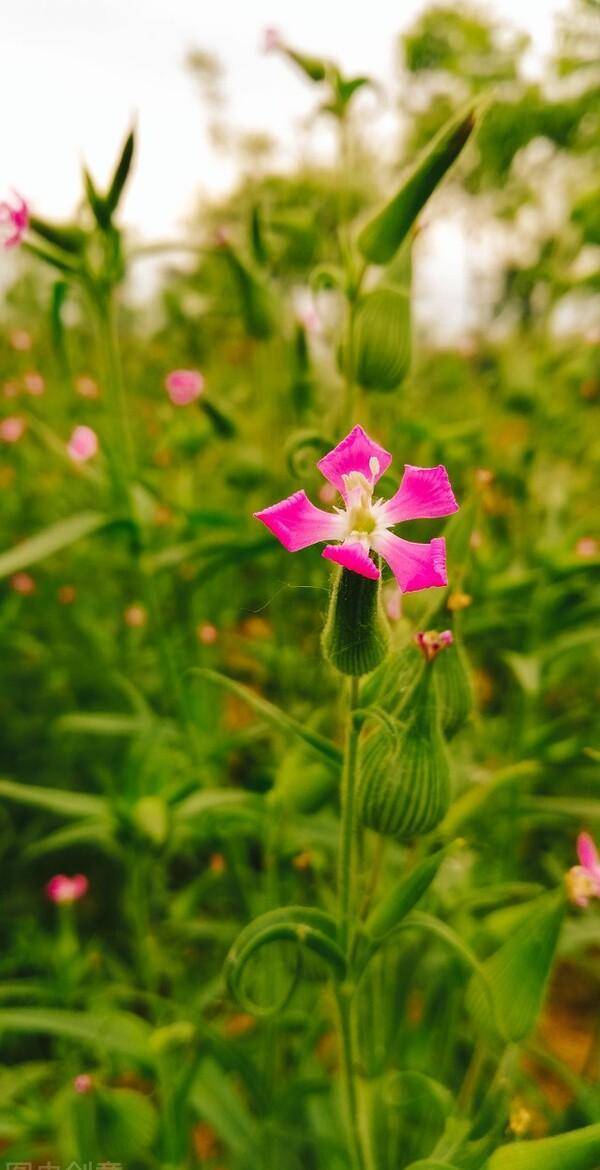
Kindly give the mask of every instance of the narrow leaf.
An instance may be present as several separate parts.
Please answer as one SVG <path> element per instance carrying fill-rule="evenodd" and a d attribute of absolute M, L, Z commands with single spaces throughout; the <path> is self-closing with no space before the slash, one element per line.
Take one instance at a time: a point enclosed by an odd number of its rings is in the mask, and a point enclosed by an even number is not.
<path fill-rule="evenodd" d="M 52 554 L 107 526 L 109 519 L 105 514 L 93 511 L 86 511 L 71 516 L 52 525 L 0 555 L 0 579 L 41 561 Z"/>

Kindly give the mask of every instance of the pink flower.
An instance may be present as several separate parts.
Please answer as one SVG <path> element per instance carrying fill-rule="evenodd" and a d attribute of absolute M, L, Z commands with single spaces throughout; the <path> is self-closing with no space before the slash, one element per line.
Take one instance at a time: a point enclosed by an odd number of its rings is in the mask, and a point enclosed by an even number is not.
<path fill-rule="evenodd" d="M 14 329 L 10 335 L 10 344 L 14 350 L 24 352 L 30 350 L 32 347 L 32 340 L 30 334 L 26 331 L 22 329 Z"/>
<path fill-rule="evenodd" d="M 4 248 L 10 248 L 17 246 L 21 241 L 28 227 L 29 221 L 29 211 L 27 203 L 14 191 L 14 202 L 10 203 L 6 201 L 0 202 L 0 225 L 4 225 Z"/>
<path fill-rule="evenodd" d="M 45 387 L 45 382 L 43 376 L 37 372 L 33 371 L 26 372 L 23 379 L 25 388 L 28 393 L 33 396 L 40 396 L 44 393 Z"/>
<path fill-rule="evenodd" d="M 322 541 L 328 542 L 322 554 L 326 558 L 367 578 L 378 579 L 381 571 L 369 554 L 373 551 L 388 563 L 403 593 L 447 584 L 444 538 L 435 538 L 425 544 L 405 541 L 389 531 L 390 527 L 405 520 L 443 517 L 455 512 L 458 508 L 444 467 L 422 468 L 406 465 L 400 487 L 390 500 L 373 499 L 373 487 L 391 464 L 391 455 L 371 439 L 360 426 L 355 426 L 348 436 L 333 450 L 323 457 L 317 465 L 324 476 L 341 494 L 345 506 L 332 512 L 323 511 L 312 504 L 304 491 L 298 491 L 284 500 L 255 514 L 273 533 L 288 551 L 295 552 Z"/>
<path fill-rule="evenodd" d="M 10 578 L 10 584 L 13 590 L 17 593 L 24 596 L 30 595 L 35 592 L 36 587 L 34 578 L 29 574 L 25 572 L 18 572 Z"/>
<path fill-rule="evenodd" d="M 78 1074 L 73 1080 L 73 1088 L 76 1093 L 85 1095 L 91 1092 L 93 1088 L 93 1079 L 90 1074 Z"/>
<path fill-rule="evenodd" d="M 200 643 L 207 646 L 212 645 L 218 640 L 218 629 L 211 623 L 205 622 L 198 625 L 196 632 L 197 637 Z"/>
<path fill-rule="evenodd" d="M 4 419 L 0 424 L 0 438 L 3 442 L 10 443 L 16 443 L 23 435 L 26 429 L 26 423 L 23 418 L 16 416 L 11 416 Z"/>
<path fill-rule="evenodd" d="M 96 455 L 98 450 L 98 441 L 96 433 L 89 427 L 85 425 L 78 425 L 73 431 L 70 439 L 67 445 L 67 450 L 70 457 L 73 461 L 82 463 L 87 461 Z"/>
<path fill-rule="evenodd" d="M 571 868 L 567 875 L 567 886 L 570 898 L 575 905 L 585 908 L 591 898 L 600 898 L 600 858 L 592 837 L 587 832 L 581 832 L 577 839 L 577 853 L 580 864 Z"/>
<path fill-rule="evenodd" d="M 97 384 L 94 379 L 89 376 L 84 374 L 77 377 L 75 381 L 75 388 L 77 393 L 84 398 L 95 399 L 99 397 L 99 390 Z"/>
<path fill-rule="evenodd" d="M 179 406 L 187 405 L 199 397 L 204 387 L 204 378 L 198 371 L 181 369 L 172 371 L 166 378 L 165 385 L 170 399 L 173 404 Z"/>
<path fill-rule="evenodd" d="M 432 630 L 425 632 L 419 632 L 415 634 L 414 639 L 417 645 L 428 662 L 432 660 L 438 655 L 440 651 L 453 644 L 453 636 L 451 631 L 447 630 L 440 633 Z"/>
<path fill-rule="evenodd" d="M 280 31 L 272 26 L 265 29 L 264 36 L 264 52 L 271 52 L 281 47 L 282 41 Z"/>
<path fill-rule="evenodd" d="M 387 583 L 384 589 L 384 609 L 389 620 L 395 622 L 400 620 L 402 616 L 402 595 L 395 582 Z"/>
<path fill-rule="evenodd" d="M 594 537 L 582 537 L 577 542 L 575 549 L 578 556 L 585 558 L 593 558 L 597 556 L 600 551 L 600 544 Z"/>
<path fill-rule="evenodd" d="M 83 898 L 88 891 L 89 885 L 87 877 L 80 873 L 72 877 L 60 874 L 52 877 L 45 887 L 48 898 L 56 904 L 70 904 Z"/>

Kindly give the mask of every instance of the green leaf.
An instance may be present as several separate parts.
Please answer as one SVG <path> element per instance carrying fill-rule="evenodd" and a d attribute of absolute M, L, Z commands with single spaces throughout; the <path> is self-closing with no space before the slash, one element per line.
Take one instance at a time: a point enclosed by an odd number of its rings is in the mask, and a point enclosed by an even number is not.
<path fill-rule="evenodd" d="M 260 797 L 240 789 L 212 789 L 195 792 L 181 802 L 173 812 L 173 824 L 180 837 L 197 836 L 200 829 L 204 835 L 218 835 L 233 832 L 241 832 L 246 825 L 258 830 L 262 824 L 264 812 L 264 806 Z"/>
<path fill-rule="evenodd" d="M 215 671 L 207 669 L 194 669 L 191 673 L 201 676 L 208 681 L 220 686 L 244 701 L 273 727 L 287 737 L 292 735 L 302 740 L 317 753 L 336 765 L 341 765 L 342 754 L 339 748 L 328 739 L 315 732 L 311 728 L 300 723 L 274 705 L 245 686 Z"/>
<path fill-rule="evenodd" d="M 434 879 L 442 862 L 452 847 L 448 846 L 426 858 L 419 864 L 387 895 L 381 900 L 371 913 L 365 924 L 366 933 L 376 940 L 383 938 L 390 930 L 394 929 L 416 904 L 424 894 Z"/>
<path fill-rule="evenodd" d="M 127 136 L 108 191 L 105 200 L 108 217 L 111 218 L 118 206 L 132 163 L 135 145 L 135 136 L 132 128 Z"/>
<path fill-rule="evenodd" d="M 203 1061 L 199 1069 L 190 1097 L 191 1103 L 198 1115 L 212 1126 L 222 1140 L 247 1164 L 249 1156 L 254 1152 L 257 1160 L 259 1156 L 255 1123 L 239 1094 L 235 1089 L 231 1079 L 211 1057 Z"/>
<path fill-rule="evenodd" d="M 43 809 L 58 816 L 70 818 L 91 817 L 109 817 L 110 809 L 107 801 L 99 796 L 54 788 L 22 784 L 6 779 L 0 779 L 0 796 L 19 804 Z"/>
<path fill-rule="evenodd" d="M 43 1034 L 59 1036 L 106 1050 L 146 1064 L 150 1061 L 148 1044 L 151 1032 L 150 1026 L 138 1017 L 126 1012 L 97 1013 L 73 1012 L 57 1009 L 34 1008 L 0 1009 L 0 1031 L 14 1032 L 28 1034 Z"/>
<path fill-rule="evenodd" d="M 521 785 L 528 780 L 537 778 L 542 769 L 541 764 L 534 760 L 526 760 L 499 770 L 486 782 L 471 785 L 453 804 L 436 832 L 442 837 L 454 837 L 463 828 L 464 824 L 480 813 L 488 801 L 505 789 L 515 784 Z"/>
<path fill-rule="evenodd" d="M 106 515 L 95 511 L 87 511 L 73 515 L 50 526 L 35 535 L 23 541 L 10 550 L 0 554 L 0 578 L 5 577 L 32 565 L 69 546 L 81 539 L 107 526 L 111 522 Z"/>
<path fill-rule="evenodd" d="M 523 1039 L 533 1027 L 538 1017 L 551 968 L 565 910 L 565 899 L 562 890 L 544 895 L 530 904 L 530 908 L 499 949 L 483 963 L 483 969 L 493 995 L 496 1024 L 505 1040 L 517 1042 Z M 468 990 L 467 1003 L 476 1019 L 483 1028 L 493 1026 L 494 1020 L 490 1018 L 489 1005 L 482 997 L 480 984 L 472 982 Z"/>
<path fill-rule="evenodd" d="M 97 1094 L 98 1128 L 103 1144 L 111 1153 L 111 1161 L 117 1158 L 121 1161 L 132 1159 L 137 1160 L 144 1151 L 150 1150 L 155 1140 L 158 1124 L 158 1119 L 155 1107 L 149 1097 L 129 1088 L 104 1088 Z"/>
<path fill-rule="evenodd" d="M 59 717 L 54 724 L 56 730 L 63 732 L 101 736 L 124 736 L 147 733 L 149 726 L 149 719 L 142 715 L 134 715 L 116 712 L 72 712 Z"/>
<path fill-rule="evenodd" d="M 295 987 L 304 949 L 308 950 L 325 960 L 337 979 L 342 979 L 346 971 L 346 959 L 337 941 L 337 927 L 332 917 L 324 912 L 315 908 L 296 906 L 289 906 L 265 913 L 248 925 L 237 938 L 225 961 L 224 974 L 230 992 L 245 1010 L 261 1015 L 269 1015 L 281 1009 L 288 1001 Z M 258 1004 L 248 996 L 243 987 L 243 979 L 249 960 L 266 945 L 290 942 L 296 945 L 298 953 L 298 961 L 295 973 L 279 1001 L 266 1008 Z"/>
<path fill-rule="evenodd" d="M 113 823 L 109 820 L 105 818 L 79 822 L 57 830 L 31 843 L 25 850 L 25 857 L 30 858 L 40 857 L 56 852 L 61 852 L 66 849 L 84 846 L 92 846 L 112 855 L 118 855 L 120 851 L 115 835 Z"/>
<path fill-rule="evenodd" d="M 571 1132 L 556 1136 L 533 1141 L 525 1141 L 502 1147 L 494 1152 L 487 1164 L 486 1170 L 596 1170 L 600 1164 L 600 1122 Z"/>
<path fill-rule="evenodd" d="M 421 155 L 396 194 L 385 206 L 368 221 L 358 236 L 358 247 L 368 261 L 381 265 L 388 263 L 394 256 L 431 195 L 460 153 L 474 128 L 476 104 L 472 100 L 455 114 L 439 132 Z"/>

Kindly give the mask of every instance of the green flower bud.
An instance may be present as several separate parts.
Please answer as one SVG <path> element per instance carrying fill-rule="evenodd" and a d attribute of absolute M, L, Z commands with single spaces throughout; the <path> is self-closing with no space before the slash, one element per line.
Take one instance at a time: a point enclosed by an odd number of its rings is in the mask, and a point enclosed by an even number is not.
<path fill-rule="evenodd" d="M 429 663 L 414 690 L 406 723 L 400 728 L 396 741 L 385 731 L 376 731 L 361 748 L 361 780 L 358 799 L 358 816 L 364 825 L 380 833 L 402 840 L 430 832 L 445 817 L 450 801 L 450 775 L 440 728 L 433 663 Z"/>
<path fill-rule="evenodd" d="M 379 287 L 368 293 L 359 301 L 355 318 L 353 337 L 353 352 L 357 382 L 366 389 L 385 391 L 393 390 L 405 377 L 410 366 L 411 337 L 410 300 L 406 293 L 390 287 Z"/>
<path fill-rule="evenodd" d="M 439 657 L 439 662 L 436 668 L 436 684 L 441 726 L 446 738 L 452 738 L 468 719 L 473 707 L 473 690 L 466 655 L 462 644 L 454 637 L 453 643 Z"/>
<path fill-rule="evenodd" d="M 380 590 L 380 581 L 366 578 L 348 569 L 340 568 L 337 572 L 330 598 L 328 614 L 322 636 L 322 647 L 324 655 L 339 672 L 353 676 L 361 676 L 374 670 L 386 656 L 389 646 L 389 628 L 381 605 Z"/>

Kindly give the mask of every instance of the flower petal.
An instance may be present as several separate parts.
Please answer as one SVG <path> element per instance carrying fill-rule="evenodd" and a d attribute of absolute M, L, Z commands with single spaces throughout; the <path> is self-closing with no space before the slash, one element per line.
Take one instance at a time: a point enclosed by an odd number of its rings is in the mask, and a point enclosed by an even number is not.
<path fill-rule="evenodd" d="M 442 464 L 432 468 L 421 468 L 406 464 L 399 490 L 381 507 L 381 514 L 386 524 L 393 524 L 403 521 L 424 518 L 433 518 L 446 516 L 458 511 L 458 506 L 451 487 L 446 469 Z"/>
<path fill-rule="evenodd" d="M 577 837 L 577 853 L 579 861 L 582 867 L 592 873 L 596 872 L 600 874 L 600 860 L 596 846 L 590 834 L 583 832 Z"/>
<path fill-rule="evenodd" d="M 377 535 L 372 544 L 376 551 L 387 561 L 403 593 L 411 592 L 426 588 L 443 586 L 447 585 L 445 538 L 435 538 L 427 543 L 410 542 L 400 538 L 389 531 Z"/>
<path fill-rule="evenodd" d="M 370 579 L 376 580 L 381 576 L 380 571 L 371 558 L 367 550 L 360 541 L 347 541 L 340 545 L 328 545 L 322 552 L 323 557 Z"/>
<path fill-rule="evenodd" d="M 289 552 L 296 552 L 317 542 L 342 538 L 346 518 L 338 514 L 326 512 L 314 506 L 302 489 L 280 502 L 254 514 L 255 518 L 262 521 Z"/>
<path fill-rule="evenodd" d="M 358 424 L 338 445 L 318 462 L 317 466 L 325 478 L 335 486 L 341 494 L 345 496 L 344 476 L 354 472 L 359 472 L 372 484 L 376 483 L 390 465 L 392 458 L 391 454 L 370 438 Z"/>

